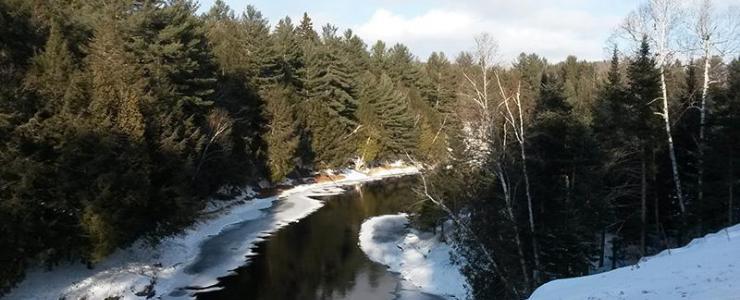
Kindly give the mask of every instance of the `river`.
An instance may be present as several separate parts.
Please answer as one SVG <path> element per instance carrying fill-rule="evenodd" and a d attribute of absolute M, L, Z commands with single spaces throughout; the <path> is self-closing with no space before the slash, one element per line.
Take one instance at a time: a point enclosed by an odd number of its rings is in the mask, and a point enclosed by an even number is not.
<path fill-rule="evenodd" d="M 235 270 L 235 275 L 219 278 L 220 290 L 197 293 L 197 299 L 203 300 L 216 299 L 358 299 L 402 299 L 406 300 L 443 299 L 437 296 L 423 293 L 394 273 L 387 271 L 385 266 L 370 261 L 358 246 L 358 236 L 361 224 L 367 218 L 379 215 L 410 211 L 412 204 L 416 198 L 413 189 L 418 180 L 412 176 L 357 185 L 340 195 L 322 198 L 326 205 L 307 217 L 285 227 L 256 245 L 255 255 L 245 260 L 245 265 Z"/>

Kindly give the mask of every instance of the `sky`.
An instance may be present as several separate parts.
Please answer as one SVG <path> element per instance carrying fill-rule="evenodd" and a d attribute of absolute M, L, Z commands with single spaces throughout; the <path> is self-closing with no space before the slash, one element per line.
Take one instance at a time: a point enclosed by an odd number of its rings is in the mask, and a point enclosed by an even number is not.
<path fill-rule="evenodd" d="M 398 42 L 406 44 L 420 60 L 424 60 L 434 51 L 441 51 L 453 58 L 461 51 L 472 50 L 474 35 L 484 32 L 490 33 L 499 43 L 499 61 L 510 62 L 521 52 L 533 52 L 545 57 L 551 62 L 563 61 L 569 54 L 588 60 L 604 60 L 610 56 L 606 41 L 628 13 L 639 5 L 639 0 L 428 0 L 366 0 L 360 1 L 326 0 L 223 0 L 238 13 L 242 12 L 248 4 L 252 4 L 267 17 L 272 25 L 287 15 L 297 22 L 305 11 L 313 20 L 315 29 L 320 32 L 322 26 L 329 22 L 341 30 L 351 29 L 370 45 L 380 39 L 391 45 Z M 200 0 L 200 12 L 207 11 L 215 0 Z"/>

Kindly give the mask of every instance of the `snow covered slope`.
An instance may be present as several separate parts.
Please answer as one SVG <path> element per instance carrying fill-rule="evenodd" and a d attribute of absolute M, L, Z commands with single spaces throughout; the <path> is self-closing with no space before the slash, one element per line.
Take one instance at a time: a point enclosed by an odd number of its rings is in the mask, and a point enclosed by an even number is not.
<path fill-rule="evenodd" d="M 587 299 L 591 300 L 608 299 L 709 299 L 717 300 L 730 299 L 740 299 L 740 224 L 695 240 L 685 247 L 663 251 L 656 256 L 645 258 L 637 265 L 613 270 L 609 272 L 577 278 L 556 280 L 543 285 L 532 294 L 530 300 L 559 299 Z"/>
<path fill-rule="evenodd" d="M 251 255 L 253 245 L 289 223 L 300 220 L 323 206 L 322 202 L 311 197 L 337 194 L 342 192 L 341 186 L 382 179 L 388 177 L 414 174 L 419 171 L 413 167 L 399 167 L 372 172 L 368 174 L 346 169 L 342 173 L 342 180 L 296 186 L 275 197 L 248 200 L 241 204 L 228 207 L 210 207 L 206 211 L 220 211 L 218 215 L 186 230 L 182 235 L 166 238 L 153 248 L 148 246 L 142 241 L 129 248 L 118 251 L 91 269 L 80 263 L 59 266 L 50 271 L 39 268 L 29 271 L 25 279 L 3 299 L 103 299 L 117 296 L 121 299 L 143 299 L 149 296 L 165 299 L 180 298 L 190 298 L 192 291 L 186 287 L 208 287 L 216 283 L 218 278 L 245 263 L 245 256 Z M 247 193 L 239 198 L 251 198 Z"/>
<path fill-rule="evenodd" d="M 362 224 L 359 239 L 360 247 L 370 259 L 378 263 L 388 266 L 390 271 L 400 273 L 401 277 L 418 287 L 421 291 L 454 299 L 466 299 L 467 291 L 466 281 L 456 265 L 451 262 L 450 255 L 451 248 L 448 244 L 440 242 L 432 233 L 421 233 L 407 227 L 408 221 L 406 213 L 395 215 L 386 215 L 370 218 Z"/>

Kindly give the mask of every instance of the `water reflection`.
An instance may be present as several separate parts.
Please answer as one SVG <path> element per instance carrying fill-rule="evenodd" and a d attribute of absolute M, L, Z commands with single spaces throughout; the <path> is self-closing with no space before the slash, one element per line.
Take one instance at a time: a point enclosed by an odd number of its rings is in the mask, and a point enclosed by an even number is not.
<path fill-rule="evenodd" d="M 249 265 L 236 270 L 236 275 L 221 278 L 219 284 L 223 290 L 198 294 L 197 299 L 409 299 L 440 299 L 435 296 L 421 293 L 394 274 L 387 272 L 385 267 L 369 261 L 358 246 L 358 235 L 362 221 L 369 217 L 409 210 L 415 196 L 412 188 L 416 180 L 413 176 L 364 185 L 348 191 L 343 195 L 330 197 L 323 208 L 306 218 L 282 229 L 266 241 L 259 244 Z"/>

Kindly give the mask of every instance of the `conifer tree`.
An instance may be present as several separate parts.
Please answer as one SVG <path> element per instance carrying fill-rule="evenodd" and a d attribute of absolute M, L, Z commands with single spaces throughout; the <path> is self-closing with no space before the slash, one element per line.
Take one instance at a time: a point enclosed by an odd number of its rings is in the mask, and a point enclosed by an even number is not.
<path fill-rule="evenodd" d="M 301 43 L 306 44 L 306 43 L 311 44 L 315 44 L 319 42 L 319 37 L 315 30 L 314 30 L 312 21 L 308 14 L 304 13 L 300 23 L 296 29 L 296 33 L 297 37 Z"/>
<path fill-rule="evenodd" d="M 595 180 L 594 166 L 597 164 L 595 146 L 587 127 L 574 113 L 573 107 L 568 103 L 564 90 L 564 80 L 544 73 L 541 78 L 540 95 L 536 104 L 534 120 L 529 148 L 532 154 L 533 185 L 536 195 L 547 195 L 548 199 L 537 204 L 539 213 L 538 220 L 543 223 L 536 234 L 540 235 L 543 272 L 549 276 L 560 277 L 588 273 L 591 259 L 594 255 L 595 246 L 582 237 L 595 236 L 606 222 L 597 216 L 604 216 L 607 206 L 600 201 L 593 200 L 585 191 L 593 190 L 599 182 Z"/>
<path fill-rule="evenodd" d="M 362 106 L 358 113 L 365 135 L 365 139 L 359 139 L 361 151 L 361 155 L 368 151 L 377 153 L 376 158 L 385 160 L 403 157 L 407 153 L 413 153 L 416 140 L 413 117 L 409 112 L 408 100 L 404 94 L 397 90 L 389 76 L 383 74 L 376 80 L 373 75 L 368 73 L 364 75 L 365 87 L 362 92 L 361 101 Z"/>
<path fill-rule="evenodd" d="M 264 91 L 266 100 L 265 113 L 265 118 L 269 125 L 264 137 L 265 142 L 267 149 L 268 165 L 270 170 L 270 179 L 274 182 L 278 182 L 287 176 L 293 169 L 296 165 L 296 151 L 298 146 L 299 138 L 297 131 L 297 123 L 293 109 L 295 101 L 290 99 L 295 96 L 294 92 L 284 87 L 275 87 Z"/>
<path fill-rule="evenodd" d="M 150 105 L 151 100 L 146 90 L 146 84 L 142 70 L 138 67 L 134 56 L 126 50 L 125 42 L 121 38 L 124 33 L 118 29 L 119 25 L 114 21 L 102 24 L 96 31 L 95 36 L 90 46 L 90 52 L 87 62 L 91 79 L 91 100 L 89 108 L 93 118 L 102 125 L 119 132 L 135 142 L 143 142 L 145 131 L 145 122 L 142 111 L 146 106 Z"/>
<path fill-rule="evenodd" d="M 455 102 L 456 97 L 455 93 L 455 84 L 457 81 L 451 65 L 444 53 L 440 52 L 433 52 L 427 60 L 425 67 L 426 75 L 430 79 L 434 92 L 430 98 L 430 102 L 433 107 L 441 112 L 451 112 L 451 104 Z"/>
<path fill-rule="evenodd" d="M 240 45 L 248 55 L 246 65 L 246 70 L 248 78 L 253 85 L 270 78 L 272 70 L 276 67 L 276 53 L 270 37 L 270 30 L 268 21 L 253 5 L 248 5 L 245 11 L 240 18 L 240 26 L 244 29 L 245 33 L 246 44 Z"/>
<path fill-rule="evenodd" d="M 275 67 L 269 76 L 271 81 L 291 86 L 299 91 L 303 88 L 303 80 L 304 76 L 302 73 L 304 65 L 301 46 L 297 37 L 296 30 L 289 17 L 286 17 L 278 22 L 271 36 L 273 49 L 275 56 Z"/>
<path fill-rule="evenodd" d="M 43 52 L 35 56 L 32 60 L 31 66 L 26 76 L 24 84 L 26 88 L 35 91 L 45 104 L 38 108 L 49 112 L 55 112 L 61 109 L 63 105 L 64 96 L 70 85 L 71 76 L 75 71 L 73 59 L 68 46 L 58 25 L 52 24 L 48 38 Z"/>
<path fill-rule="evenodd" d="M 647 236 L 647 216 L 648 180 L 655 177 L 656 168 L 653 154 L 656 150 L 657 136 L 659 121 L 655 116 L 656 107 L 660 94 L 660 73 L 656 66 L 655 60 L 651 54 L 647 38 L 644 37 L 636 57 L 628 67 L 628 77 L 629 81 L 628 96 L 630 107 L 628 113 L 631 121 L 628 126 L 630 134 L 638 139 L 640 147 L 641 180 L 640 203 L 641 220 L 640 239 L 640 247 L 642 255 L 646 252 Z"/>
<path fill-rule="evenodd" d="M 303 118 L 310 136 L 311 151 L 314 155 L 314 161 L 317 165 L 334 166 L 343 163 L 351 152 L 352 139 L 352 133 L 357 125 L 355 114 L 357 107 L 356 88 L 352 81 L 352 76 L 349 64 L 346 56 L 342 55 L 342 50 L 334 27 L 326 26 L 322 38 L 322 44 L 306 48 L 306 75 L 305 88 L 306 98 L 301 107 Z"/>
<path fill-rule="evenodd" d="M 371 46 L 370 55 L 370 65 L 374 74 L 378 77 L 382 71 L 387 70 L 387 55 L 388 57 L 386 44 L 383 41 L 379 40 Z"/>

